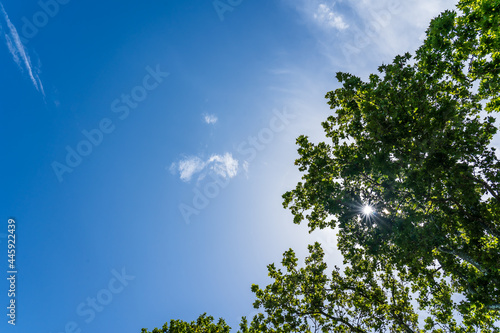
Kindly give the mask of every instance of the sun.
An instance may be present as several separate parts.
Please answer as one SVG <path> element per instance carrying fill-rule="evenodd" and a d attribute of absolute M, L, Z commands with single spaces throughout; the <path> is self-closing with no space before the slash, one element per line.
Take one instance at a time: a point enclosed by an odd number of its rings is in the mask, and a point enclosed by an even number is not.
<path fill-rule="evenodd" d="M 374 211 L 373 207 L 369 205 L 365 205 L 363 208 L 363 214 L 366 215 L 370 215 L 374 213 Z"/>

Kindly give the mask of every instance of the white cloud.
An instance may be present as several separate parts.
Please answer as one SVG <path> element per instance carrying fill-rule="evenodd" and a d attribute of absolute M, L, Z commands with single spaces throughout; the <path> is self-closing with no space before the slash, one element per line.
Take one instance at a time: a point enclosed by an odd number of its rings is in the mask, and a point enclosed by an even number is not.
<path fill-rule="evenodd" d="M 348 24 L 346 24 L 343 18 L 340 14 L 334 12 L 333 9 L 324 3 L 320 3 L 317 9 L 313 16 L 315 20 L 321 24 L 324 24 L 330 27 L 337 28 L 335 29 L 342 30 L 348 28 Z"/>
<path fill-rule="evenodd" d="M 215 124 L 218 120 L 217 116 L 210 114 L 205 114 L 204 117 L 204 121 L 208 124 Z"/>
<path fill-rule="evenodd" d="M 234 159 L 230 153 L 226 153 L 222 156 L 218 155 L 212 155 L 208 161 L 211 170 L 217 174 L 225 178 L 232 178 L 237 175 L 238 169 L 238 160 Z"/>
<path fill-rule="evenodd" d="M 18 66 L 21 71 L 26 70 L 33 84 L 38 91 L 44 95 L 44 91 L 42 83 L 39 77 L 39 69 L 33 66 L 32 65 L 30 58 L 24 46 L 21 41 L 17 30 L 10 20 L 2 4 L 0 2 L 0 9 L 2 13 L 3 19 L 7 27 L 5 32 L 2 25 L 0 21 L 0 31 L 5 40 L 7 46 L 12 56 L 14 61 Z"/>
<path fill-rule="evenodd" d="M 220 176 L 226 178 L 232 178 L 236 176 L 238 172 L 239 163 L 238 160 L 234 159 L 231 153 L 226 153 L 223 155 L 219 155 L 215 154 L 211 156 L 205 161 L 196 156 L 190 156 L 178 162 L 171 165 L 170 170 L 172 173 L 179 172 L 181 181 L 189 182 L 195 174 L 199 174 L 197 180 L 200 181 L 206 176 L 207 172 L 211 171 Z"/>
<path fill-rule="evenodd" d="M 180 176 L 181 180 L 186 181 L 190 181 L 193 175 L 201 171 L 202 171 L 205 166 L 205 164 L 200 158 L 196 157 L 189 157 L 184 160 L 181 160 L 178 164 L 178 169 L 180 173 Z"/>

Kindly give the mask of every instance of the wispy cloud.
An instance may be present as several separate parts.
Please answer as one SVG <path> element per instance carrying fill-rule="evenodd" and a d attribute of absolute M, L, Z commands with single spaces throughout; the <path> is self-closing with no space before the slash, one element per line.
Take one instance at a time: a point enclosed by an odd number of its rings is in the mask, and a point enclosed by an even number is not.
<path fill-rule="evenodd" d="M 212 114 L 205 114 L 204 117 L 204 121 L 208 124 L 215 124 L 218 120 L 217 116 L 216 116 Z"/>
<path fill-rule="evenodd" d="M 382 54 L 388 54 L 391 58 L 396 54 L 400 54 L 408 51 L 412 52 L 422 43 L 420 38 L 427 28 L 432 18 L 436 16 L 445 9 L 454 9 L 457 1 L 455 0 L 423 0 L 412 2 L 401 0 L 390 1 L 390 0 L 373 1 L 365 0 L 348 0 L 349 6 L 352 8 L 358 19 L 357 24 L 353 24 L 351 28 L 357 25 L 359 31 L 353 31 L 352 40 L 355 47 L 363 49 L 362 45 L 367 45 L 372 51 L 376 50 Z M 364 54 L 360 51 L 359 55 Z M 356 39 L 358 40 L 357 46 Z"/>
<path fill-rule="evenodd" d="M 238 169 L 238 160 L 234 159 L 230 153 L 225 153 L 223 156 L 219 155 L 212 155 L 208 161 L 209 168 L 217 174 L 225 178 L 232 178 L 237 175 Z"/>
<path fill-rule="evenodd" d="M 360 73 L 362 71 L 367 74 L 372 68 L 382 62 L 391 61 L 395 55 L 414 51 L 421 43 L 421 38 L 431 19 L 446 9 L 453 9 L 457 0 L 423 0 L 419 1 L 391 0 L 282 0 L 283 3 L 297 11 L 300 16 L 298 22 L 307 24 L 317 41 L 318 52 L 330 61 L 335 70 Z M 366 57 L 367 51 L 372 56 Z"/>
<path fill-rule="evenodd" d="M 234 159 L 231 153 L 226 153 L 223 155 L 219 155 L 215 154 L 211 156 L 205 161 L 196 156 L 190 156 L 183 159 L 176 163 L 172 163 L 170 170 L 171 172 L 175 173 L 179 172 L 180 179 L 186 182 L 190 181 L 194 175 L 199 174 L 198 179 L 199 180 L 203 179 L 206 175 L 210 171 L 224 178 L 232 178 L 236 176 L 238 172 L 238 168 L 239 164 L 238 160 Z"/>
<path fill-rule="evenodd" d="M 190 181 L 193 175 L 203 170 L 205 166 L 205 162 L 203 162 L 200 158 L 196 157 L 189 157 L 184 160 L 181 160 L 178 164 L 178 171 L 180 172 L 180 176 L 181 180 L 186 181 Z"/>
<path fill-rule="evenodd" d="M 29 55 L 26 50 L 15 27 L 11 22 L 1 2 L 0 4 L 0 8 L 2 16 L 0 23 L 0 31 L 12 56 L 14 61 L 22 72 L 26 71 L 36 89 L 43 95 L 45 95 L 42 83 L 39 77 L 39 68 L 32 65 Z M 6 28 L 3 27 L 5 23 Z"/>
<path fill-rule="evenodd" d="M 313 15 L 314 19 L 319 23 L 323 25 L 341 30 L 348 28 L 348 24 L 346 23 L 341 15 L 333 11 L 333 8 L 324 3 L 318 5 L 315 13 Z"/>

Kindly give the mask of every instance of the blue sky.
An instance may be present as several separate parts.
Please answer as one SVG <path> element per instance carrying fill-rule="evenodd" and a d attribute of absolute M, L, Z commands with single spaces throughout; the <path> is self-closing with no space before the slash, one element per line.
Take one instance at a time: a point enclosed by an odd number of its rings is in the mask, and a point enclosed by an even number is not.
<path fill-rule="evenodd" d="M 240 317 L 253 315 L 251 283 L 267 284 L 267 264 L 281 261 L 282 253 L 291 247 L 302 257 L 306 254 L 308 244 L 318 240 L 325 245 L 328 263 L 339 264 L 333 230 L 308 234 L 305 227 L 292 224 L 291 214 L 282 208 L 280 196 L 301 178 L 293 163 L 296 156 L 295 137 L 305 133 L 315 140 L 323 139 L 321 123 L 330 113 L 323 95 L 339 86 L 334 78 L 336 71 L 345 71 L 365 77 L 398 54 L 417 49 L 430 19 L 445 9 L 454 7 L 454 1 L 255 0 L 131 1 L 22 0 L 0 2 L 0 84 L 1 168 L 0 242 L 4 255 L 0 267 L 7 277 L 7 220 L 12 217 L 16 220 L 16 327 L 7 323 L 8 280 L 0 284 L 4 312 L 0 330 L 23 332 L 139 332 L 142 327 L 152 329 L 171 319 L 195 320 L 202 312 L 226 319 L 236 332 Z"/>

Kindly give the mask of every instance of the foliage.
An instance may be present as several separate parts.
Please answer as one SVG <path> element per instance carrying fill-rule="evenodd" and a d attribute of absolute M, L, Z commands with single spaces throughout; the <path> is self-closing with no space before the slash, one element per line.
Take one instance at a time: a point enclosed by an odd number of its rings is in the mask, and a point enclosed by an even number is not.
<path fill-rule="evenodd" d="M 335 267 L 330 276 L 325 275 L 326 265 L 323 261 L 323 252 L 318 243 L 309 246 L 310 256 L 305 259 L 306 266 L 298 269 L 297 262 L 293 249 L 285 252 L 282 263 L 287 273 L 283 273 L 273 265 L 268 265 L 269 275 L 275 280 L 263 290 L 256 285 L 251 286 L 258 299 L 253 306 L 265 308 L 267 316 L 257 317 L 254 321 L 258 323 L 261 332 L 285 331 L 290 332 L 310 332 L 314 331 L 337 332 L 351 331 L 356 332 L 364 332 L 370 329 L 375 329 L 380 331 L 417 329 L 417 317 L 410 302 L 409 289 L 400 283 L 389 269 L 380 271 L 379 263 L 360 257 L 355 266 L 347 267 L 342 275 L 339 268 Z"/>
<path fill-rule="evenodd" d="M 450 76 L 450 78 L 468 87 L 473 83 L 478 83 L 478 97 L 487 100 L 486 111 L 498 111 L 500 104 L 500 80 L 499 76 L 500 64 L 500 0 L 460 0 L 457 6 L 460 15 L 453 11 L 446 11 L 431 22 L 424 45 L 417 52 L 417 58 L 425 68 L 430 68 L 439 73 L 443 73 Z"/>
<path fill-rule="evenodd" d="M 249 329 L 245 320 L 241 326 L 241 333 L 270 332 L 477 332 L 500 332 L 498 327 L 479 311 L 466 314 L 460 324 L 454 316 L 458 305 L 452 300 L 452 290 L 444 280 L 439 285 L 440 291 L 437 299 L 431 300 L 432 306 L 426 319 L 419 327 L 418 315 L 415 310 L 410 287 L 404 275 L 393 270 L 391 266 L 375 260 L 360 249 L 356 250 L 355 257 L 342 273 L 336 266 L 329 277 L 325 272 L 327 267 L 323 260 L 323 252 L 319 244 L 309 245 L 310 256 L 305 259 L 305 267 L 298 268 L 296 256 L 292 250 L 285 252 L 282 263 L 286 270 L 285 274 L 273 265 L 268 265 L 269 275 L 274 281 L 263 290 L 256 285 L 251 286 L 257 297 L 254 307 L 262 307 L 266 313 L 255 316 Z"/>
<path fill-rule="evenodd" d="M 362 246 L 368 254 L 391 264 L 413 281 L 413 287 L 423 294 L 431 293 L 437 298 L 441 275 L 436 275 L 440 270 L 451 282 L 449 288 L 465 297 L 458 308 L 462 315 L 478 311 L 484 316 L 498 317 L 500 306 L 500 172 L 500 162 L 489 142 L 497 131 L 494 118 L 479 116 L 484 104 L 488 112 L 499 112 L 498 70 L 500 66 L 498 38 L 500 1 L 461 1 L 458 6 L 464 14 L 447 11 L 433 21 L 428 31 L 428 37 L 412 63 L 410 54 L 397 56 L 391 64 L 378 67 L 380 75 L 372 74 L 366 82 L 351 74 L 338 73 L 337 77 L 343 86 L 325 95 L 335 113 L 322 124 L 331 143 L 312 144 L 304 135 L 297 138 L 299 156 L 295 163 L 305 174 L 295 189 L 284 194 L 284 206 L 292 209 L 295 224 L 307 219 L 311 231 L 316 228 L 339 227 L 339 243 L 346 259 L 351 262 L 355 247 Z M 374 206 L 376 213 L 370 216 L 363 216 L 361 209 L 366 204 Z"/>
<path fill-rule="evenodd" d="M 151 332 L 144 328 L 141 331 L 141 333 L 229 333 L 231 328 L 228 326 L 222 318 L 220 318 L 216 325 L 213 321 L 215 319 L 211 316 L 206 316 L 206 313 L 203 313 L 197 320 L 190 323 L 180 320 L 171 320 L 169 326 L 166 322 L 161 329 L 155 328 Z"/>

